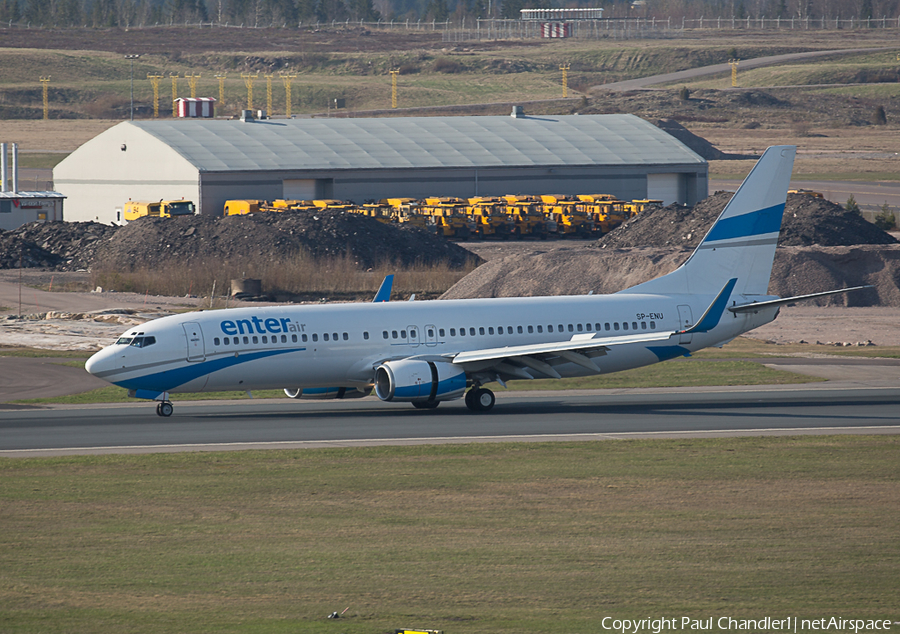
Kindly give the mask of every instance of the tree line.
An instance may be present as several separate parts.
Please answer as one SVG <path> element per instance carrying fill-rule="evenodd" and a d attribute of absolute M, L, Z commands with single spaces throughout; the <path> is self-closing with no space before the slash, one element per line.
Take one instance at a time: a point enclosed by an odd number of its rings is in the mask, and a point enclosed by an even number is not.
<path fill-rule="evenodd" d="M 611 0 L 591 2 L 587 0 L 0 0 L 0 24 L 54 27 L 134 27 L 201 22 L 258 27 L 282 26 L 339 21 L 437 20 L 458 23 L 488 17 L 518 19 L 520 9 L 589 6 L 604 6 L 604 17 L 615 18 L 629 17 L 682 18 L 767 18 L 832 19 L 897 17 L 900 13 L 900 0 Z"/>

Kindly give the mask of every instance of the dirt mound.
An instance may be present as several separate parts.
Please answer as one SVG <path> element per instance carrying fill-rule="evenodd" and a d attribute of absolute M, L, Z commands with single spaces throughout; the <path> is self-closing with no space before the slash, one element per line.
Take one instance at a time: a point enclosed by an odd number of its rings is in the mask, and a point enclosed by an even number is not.
<path fill-rule="evenodd" d="M 30 243 L 51 254 L 59 261 L 53 265 L 56 270 L 72 271 L 90 268 L 96 249 L 112 236 L 117 231 L 116 227 L 94 222 L 71 222 L 56 221 L 43 223 L 35 222 L 26 224 L 11 232 L 21 240 Z"/>
<path fill-rule="evenodd" d="M 245 258 L 277 260 L 288 259 L 303 249 L 316 258 L 350 255 L 361 268 L 371 268 L 386 260 L 409 266 L 418 262 L 430 264 L 446 261 L 453 267 L 461 267 L 473 255 L 457 245 L 424 230 L 400 228 L 382 223 L 368 217 L 340 212 L 284 212 L 222 217 L 192 216 L 167 219 L 143 218 L 119 229 L 108 241 L 97 249 L 95 262 L 127 270 L 140 265 L 155 266 L 174 261 L 186 264 L 205 259 L 237 260 Z"/>
<path fill-rule="evenodd" d="M 0 268 L 4 269 L 21 268 L 48 268 L 57 266 L 61 260 L 58 256 L 11 232 L 0 232 Z"/>
<path fill-rule="evenodd" d="M 849 212 L 839 205 L 826 200 L 803 194 L 788 194 L 778 246 L 847 246 L 865 244 L 896 244 L 896 239 L 855 213 Z M 695 248 L 734 194 L 730 192 L 718 192 L 690 208 L 675 204 L 660 208 L 653 208 L 631 219 L 601 238 L 597 243 L 601 248 L 675 247 Z"/>
<path fill-rule="evenodd" d="M 659 276 L 677 268 L 691 253 L 690 249 L 668 248 L 601 249 L 573 247 L 523 256 L 513 256 L 489 261 L 465 277 L 441 297 L 447 299 L 584 294 L 593 291 L 597 293 L 612 293 Z M 777 248 L 769 292 L 783 297 L 869 284 L 876 288 L 843 295 L 835 295 L 814 300 L 815 304 L 823 306 L 900 306 L 900 245 L 862 245 L 847 247 L 785 247 Z"/>

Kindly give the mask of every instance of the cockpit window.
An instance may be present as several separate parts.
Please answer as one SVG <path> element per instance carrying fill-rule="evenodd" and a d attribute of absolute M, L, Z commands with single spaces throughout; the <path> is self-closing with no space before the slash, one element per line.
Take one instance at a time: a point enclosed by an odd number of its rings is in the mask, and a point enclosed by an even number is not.
<path fill-rule="evenodd" d="M 140 348 L 144 348 L 156 343 L 155 337 L 151 336 L 147 336 L 145 337 L 121 338 L 117 341 L 117 344 L 125 344 Z"/>
<path fill-rule="evenodd" d="M 133 339 L 132 337 L 121 337 L 116 341 L 116 345 L 128 345 L 132 343 Z"/>

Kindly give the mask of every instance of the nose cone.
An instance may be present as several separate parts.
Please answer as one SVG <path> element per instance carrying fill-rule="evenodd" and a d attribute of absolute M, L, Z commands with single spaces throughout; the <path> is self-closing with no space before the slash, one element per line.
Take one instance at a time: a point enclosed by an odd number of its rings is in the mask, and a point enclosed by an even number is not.
<path fill-rule="evenodd" d="M 113 368 L 113 360 L 114 352 L 109 348 L 105 348 L 90 357 L 85 364 L 86 371 L 91 374 L 100 378 L 105 378 L 104 374 Z"/>

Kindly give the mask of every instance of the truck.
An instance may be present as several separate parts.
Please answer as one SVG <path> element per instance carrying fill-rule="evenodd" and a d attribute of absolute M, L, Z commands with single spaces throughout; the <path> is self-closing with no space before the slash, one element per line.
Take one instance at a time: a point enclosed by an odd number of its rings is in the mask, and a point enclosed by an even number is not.
<path fill-rule="evenodd" d="M 142 217 L 159 217 L 164 218 L 188 215 L 193 215 L 196 213 L 194 203 L 183 199 L 179 200 L 162 200 L 155 202 L 128 201 L 124 206 L 123 215 L 125 221 L 130 222 Z"/>

